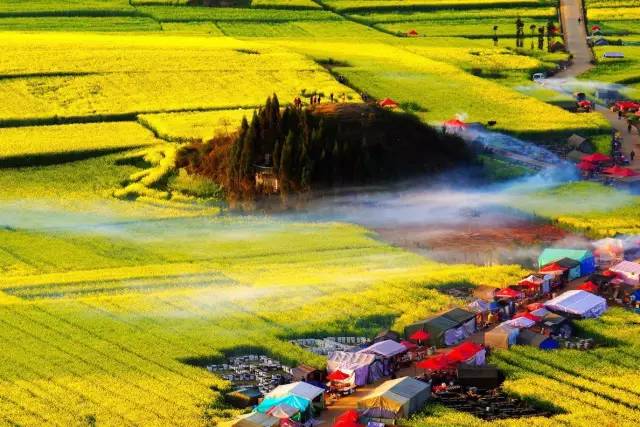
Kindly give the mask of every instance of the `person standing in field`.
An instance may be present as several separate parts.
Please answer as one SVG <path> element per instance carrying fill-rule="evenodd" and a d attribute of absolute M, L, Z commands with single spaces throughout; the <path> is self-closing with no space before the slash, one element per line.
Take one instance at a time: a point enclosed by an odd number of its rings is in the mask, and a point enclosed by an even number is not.
<path fill-rule="evenodd" d="M 630 153 L 630 158 L 631 162 L 633 162 L 635 157 L 635 152 L 633 149 Z"/>

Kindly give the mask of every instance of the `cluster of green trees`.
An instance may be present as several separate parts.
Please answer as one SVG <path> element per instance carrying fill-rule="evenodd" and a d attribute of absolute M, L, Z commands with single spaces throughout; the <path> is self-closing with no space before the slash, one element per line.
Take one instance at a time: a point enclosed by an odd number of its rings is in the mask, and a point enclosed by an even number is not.
<path fill-rule="evenodd" d="M 303 109 L 289 104 L 281 109 L 277 96 L 273 95 L 253 116 L 250 122 L 244 118 L 237 132 L 231 137 L 219 136 L 201 146 L 191 146 L 181 151 L 179 166 L 187 167 L 189 171 L 207 175 L 225 186 L 228 192 L 235 194 L 256 193 L 255 177 L 257 171 L 266 171 L 279 180 L 279 190 L 284 193 L 336 186 L 370 184 L 434 173 L 471 160 L 472 155 L 462 140 L 454 135 L 446 135 L 424 124 L 413 115 L 388 111 L 374 104 L 327 103 Z"/>
<path fill-rule="evenodd" d="M 545 33 L 546 31 L 547 49 L 551 51 L 551 46 L 553 42 L 553 38 L 556 30 L 553 20 L 550 19 L 545 26 L 538 27 L 534 24 L 530 24 L 529 29 L 531 33 L 531 49 L 534 50 L 534 39 L 536 35 L 536 29 L 537 31 L 537 46 L 539 50 L 544 50 Z M 524 47 L 525 29 L 524 31 L 525 23 L 519 16 L 516 21 L 516 47 L 522 48 Z M 494 26 L 494 41 L 497 41 L 497 26 Z"/>

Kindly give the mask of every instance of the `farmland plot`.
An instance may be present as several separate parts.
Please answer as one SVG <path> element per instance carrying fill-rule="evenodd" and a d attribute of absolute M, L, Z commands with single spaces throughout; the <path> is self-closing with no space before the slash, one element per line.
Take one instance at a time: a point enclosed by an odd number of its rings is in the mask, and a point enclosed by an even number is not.
<path fill-rule="evenodd" d="M 55 163 L 60 161 L 71 160 L 80 156 L 90 156 L 158 143 L 153 134 L 136 123 L 128 122 L 116 123 L 79 124 L 56 126 L 45 126 L 10 128 L 0 128 L 0 167 L 6 167 L 12 165 L 29 165 L 33 166 L 43 162 Z"/>

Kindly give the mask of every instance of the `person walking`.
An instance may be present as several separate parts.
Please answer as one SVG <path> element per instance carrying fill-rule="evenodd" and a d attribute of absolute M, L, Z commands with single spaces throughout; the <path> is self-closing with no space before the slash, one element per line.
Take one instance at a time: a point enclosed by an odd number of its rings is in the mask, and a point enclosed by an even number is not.
<path fill-rule="evenodd" d="M 623 114 L 622 110 L 618 110 L 618 119 L 621 120 L 623 115 Z"/>
<path fill-rule="evenodd" d="M 632 130 L 632 124 L 630 120 L 628 120 L 628 133 L 631 134 Z"/>
<path fill-rule="evenodd" d="M 631 162 L 633 162 L 635 157 L 635 152 L 633 149 L 630 153 L 630 158 Z"/>

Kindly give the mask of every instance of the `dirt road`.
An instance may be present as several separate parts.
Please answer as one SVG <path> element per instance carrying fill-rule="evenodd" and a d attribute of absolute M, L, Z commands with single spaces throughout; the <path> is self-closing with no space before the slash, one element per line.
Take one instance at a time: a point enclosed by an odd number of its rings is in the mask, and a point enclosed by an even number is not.
<path fill-rule="evenodd" d="M 573 56 L 572 65 L 555 76 L 559 78 L 575 78 L 594 67 L 591 62 L 593 58 L 592 50 L 589 47 L 586 39 L 587 35 L 584 20 L 585 14 L 580 0 L 561 0 L 561 6 L 560 8 L 563 28 L 565 35 L 566 46 Z M 632 134 L 628 132 L 627 124 L 625 120 L 619 120 L 617 114 L 603 107 L 597 106 L 596 111 L 604 115 L 614 129 L 622 135 L 623 139 L 623 152 L 629 158 L 629 153 L 633 150 L 638 156 L 630 166 L 635 170 L 640 172 L 640 137 L 637 130 L 632 130 Z"/>

